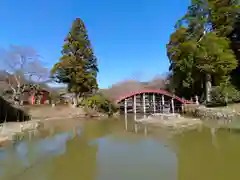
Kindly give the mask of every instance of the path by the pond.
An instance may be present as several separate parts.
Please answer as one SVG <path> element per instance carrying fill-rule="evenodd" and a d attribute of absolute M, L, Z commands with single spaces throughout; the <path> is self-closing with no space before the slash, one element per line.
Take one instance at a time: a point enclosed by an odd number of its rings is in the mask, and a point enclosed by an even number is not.
<path fill-rule="evenodd" d="M 45 129 L 31 137 L 30 139 L 26 136 L 24 140 L 15 143 L 13 147 L 0 149 L 0 179 L 9 180 L 69 180 L 138 180 L 203 180 L 216 180 L 239 179 L 239 171 L 240 159 L 239 155 L 240 149 L 240 133 L 220 130 L 213 137 L 209 128 L 204 128 L 198 131 L 189 131 L 182 134 L 172 134 L 164 130 L 157 128 L 149 128 L 146 135 L 142 129 L 135 133 L 133 122 L 128 120 L 128 124 L 123 120 L 89 121 L 76 125 L 73 128 L 65 129 L 58 126 L 54 131 Z"/>

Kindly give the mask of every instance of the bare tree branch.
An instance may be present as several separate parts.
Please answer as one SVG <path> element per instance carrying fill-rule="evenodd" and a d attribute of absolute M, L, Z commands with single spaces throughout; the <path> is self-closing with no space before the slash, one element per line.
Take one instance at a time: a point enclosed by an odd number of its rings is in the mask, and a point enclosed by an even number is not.
<path fill-rule="evenodd" d="M 2 64 L 2 68 L 7 72 L 7 76 L 6 77 L 9 87 L 12 89 L 13 93 L 13 99 L 17 99 L 17 100 L 21 99 L 17 96 L 20 96 L 27 86 L 25 85 L 27 84 L 44 83 L 49 82 L 50 78 L 49 79 L 50 74 L 48 69 L 44 67 L 43 67 L 41 62 L 40 57 L 34 49 L 30 47 L 26 47 L 14 45 L 10 45 L 9 49 L 0 49 L 0 64 Z"/>

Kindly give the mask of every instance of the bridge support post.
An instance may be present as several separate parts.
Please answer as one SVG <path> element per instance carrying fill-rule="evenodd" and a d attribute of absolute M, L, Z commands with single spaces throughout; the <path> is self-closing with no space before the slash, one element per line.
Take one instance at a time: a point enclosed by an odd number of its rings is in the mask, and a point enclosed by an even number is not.
<path fill-rule="evenodd" d="M 174 107 L 175 109 L 174 104 L 174 99 L 172 97 L 171 101 L 172 111 L 173 114 L 175 110 Z"/>
<path fill-rule="evenodd" d="M 145 93 L 143 93 L 143 111 L 144 115 L 146 112 L 146 108 L 145 97 Z"/>
<path fill-rule="evenodd" d="M 127 132 L 128 128 L 128 124 L 127 113 L 125 113 L 125 129 Z"/>
<path fill-rule="evenodd" d="M 127 113 L 127 99 L 125 99 L 124 102 L 124 112 L 126 116 Z"/>
<path fill-rule="evenodd" d="M 160 104 L 162 104 L 161 109 L 163 113 L 164 106 L 165 104 L 164 95 L 161 96 L 162 103 Z"/>
<path fill-rule="evenodd" d="M 134 95 L 133 100 L 133 109 L 135 115 L 136 113 L 136 95 Z"/>
<path fill-rule="evenodd" d="M 195 102 L 198 106 L 199 102 L 198 97 L 196 94 L 195 98 Z"/>
<path fill-rule="evenodd" d="M 147 125 L 145 125 L 144 128 L 144 135 L 147 136 Z"/>
<path fill-rule="evenodd" d="M 156 107 L 155 94 L 153 92 L 153 110 L 154 114 L 156 111 Z"/>
<path fill-rule="evenodd" d="M 182 104 L 181 107 L 181 112 L 184 113 L 185 113 L 184 104 Z"/>

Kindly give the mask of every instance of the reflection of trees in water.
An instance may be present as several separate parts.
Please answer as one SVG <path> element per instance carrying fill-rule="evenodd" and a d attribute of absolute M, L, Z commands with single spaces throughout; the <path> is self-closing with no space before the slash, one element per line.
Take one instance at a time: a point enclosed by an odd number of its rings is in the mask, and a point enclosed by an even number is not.
<path fill-rule="evenodd" d="M 71 132 L 65 132 L 67 133 L 62 133 L 39 140 L 29 141 L 21 141 L 14 143 L 13 147 L 7 151 L 7 161 L 11 161 L 10 166 L 6 165 L 2 168 L 4 168 L 4 176 L 8 177 L 8 179 L 21 180 L 31 180 L 33 176 L 35 179 L 40 178 L 47 176 L 49 168 L 51 164 L 51 159 L 55 156 L 57 156 L 64 153 L 65 151 L 66 142 L 71 138 L 72 134 Z M 34 174 L 40 174 L 36 178 L 34 176 Z"/>
<path fill-rule="evenodd" d="M 51 167 L 50 179 L 57 180 L 67 180 L 65 179 L 77 180 L 82 179 L 87 180 L 91 180 L 95 179 L 96 171 L 96 157 L 98 149 L 98 143 L 90 144 L 91 141 L 102 137 L 106 135 L 110 132 L 110 127 L 108 122 L 98 122 L 87 122 L 83 127 L 81 132 L 81 136 L 76 136 L 71 140 L 67 142 L 67 147 L 66 152 L 62 155 L 55 158 Z"/>
<path fill-rule="evenodd" d="M 178 175 L 179 180 L 200 180 L 205 179 L 214 180 L 239 179 L 239 170 L 240 158 L 239 154 L 240 150 L 240 146 L 239 135 L 230 133 L 226 131 L 220 130 L 216 132 L 216 135 L 214 140 L 217 145 L 213 144 L 212 137 L 210 129 L 203 129 L 202 132 L 192 131 L 187 132 L 182 135 L 175 136 L 173 140 L 177 143 L 178 147 L 177 158 L 178 156 Z"/>
<path fill-rule="evenodd" d="M 42 137 L 40 134 L 38 135 L 44 139 L 35 139 L 33 138 L 31 142 L 27 142 L 28 150 L 28 155 L 24 157 L 26 161 L 30 161 L 30 167 L 26 170 L 20 172 L 15 180 L 31 180 L 34 176 L 34 179 L 40 178 L 48 180 L 59 180 L 72 179 L 70 180 L 79 179 L 85 179 L 90 180 L 95 178 L 96 170 L 96 154 L 98 150 L 98 139 L 117 132 L 124 132 L 124 121 L 116 121 L 110 120 L 108 121 L 89 121 L 84 124 L 81 130 L 80 136 L 78 136 L 78 129 L 73 129 L 72 132 L 66 133 L 58 133 L 54 135 L 50 135 L 51 133 L 44 132 Z M 129 139 L 127 134 L 125 141 Z M 95 143 L 88 143 L 90 142 L 97 142 Z M 21 169 L 17 169 L 18 172 Z"/>
<path fill-rule="evenodd" d="M 84 139 L 91 140 L 100 138 L 110 133 L 111 126 L 111 122 L 107 121 L 92 121 L 90 120 L 89 122 L 85 123 L 83 127 L 82 128 L 82 136 Z"/>
<path fill-rule="evenodd" d="M 67 149 L 66 153 L 60 156 L 56 157 L 53 161 L 51 168 L 50 179 L 57 180 L 64 180 L 69 179 L 74 180 L 85 179 L 89 180 L 94 179 L 95 175 L 96 167 L 96 155 L 98 148 L 97 144 L 93 145 L 88 145 L 87 141 L 81 137 L 75 137 L 75 138 L 68 142 L 67 145 Z"/>
<path fill-rule="evenodd" d="M 240 135 L 237 133 L 230 133 L 226 131 L 217 131 L 215 139 L 218 146 L 212 145 L 212 136 L 210 130 L 203 128 L 201 132 L 193 131 L 185 132 L 181 135 L 173 136 L 170 140 L 162 134 L 158 133 L 150 132 L 146 138 L 149 138 L 163 142 L 165 138 L 167 143 L 176 144 L 177 148 L 173 150 L 171 145 L 169 148 L 176 152 L 178 159 L 178 180 L 196 180 L 209 179 L 213 180 L 238 179 L 238 175 L 240 159 L 239 155 L 240 149 L 240 143 L 239 139 Z M 133 144 L 132 140 L 136 141 L 143 140 L 143 132 L 139 131 L 140 134 L 134 134 L 134 132 L 127 132 L 125 137 L 124 126 L 121 121 L 117 122 L 99 121 L 100 122 L 90 121 L 84 125 L 80 136 L 75 136 L 66 143 L 66 152 L 53 158 L 53 159 L 44 161 L 41 166 L 34 167 L 28 176 L 32 178 L 27 178 L 27 175 L 17 179 L 22 180 L 31 180 L 33 177 L 38 176 L 47 180 L 61 180 L 70 179 L 68 180 L 81 179 L 88 180 L 95 179 L 96 171 L 96 154 L 98 150 L 98 143 L 89 143 L 110 134 L 113 134 L 112 138 L 118 142 L 121 140 Z M 119 132 L 122 133 L 119 137 L 115 134 Z"/>

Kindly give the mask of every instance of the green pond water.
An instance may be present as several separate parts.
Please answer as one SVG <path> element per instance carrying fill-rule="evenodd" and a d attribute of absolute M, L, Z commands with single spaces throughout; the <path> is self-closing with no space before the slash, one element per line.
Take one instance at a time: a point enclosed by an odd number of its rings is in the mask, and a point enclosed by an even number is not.
<path fill-rule="evenodd" d="M 148 128 L 146 132 L 142 127 L 136 133 L 133 121 L 124 119 L 114 120 L 108 120 L 103 121 L 87 121 L 67 131 L 63 131 L 58 129 L 43 130 L 33 135 L 28 134 L 20 141 L 15 142 L 13 146 L 0 149 L 0 179 L 3 180 L 235 180 L 240 179 L 240 133 L 235 131 L 218 130 L 214 137 L 208 127 L 197 130 L 190 131 L 179 134 L 175 134 L 158 128 Z"/>

